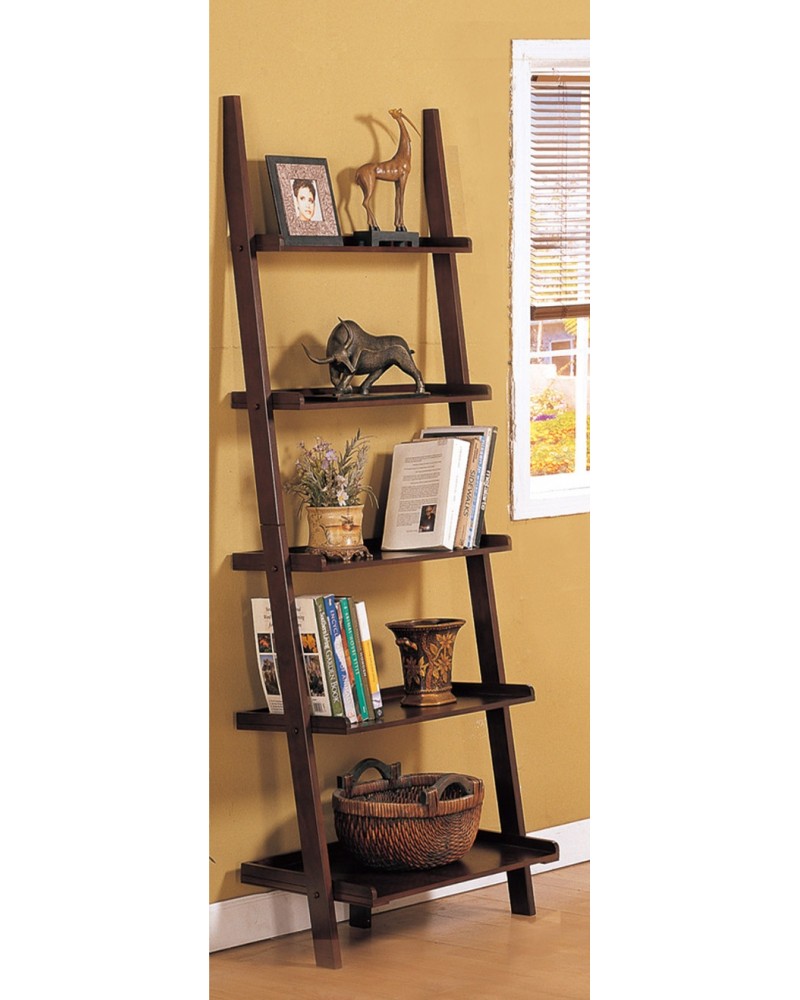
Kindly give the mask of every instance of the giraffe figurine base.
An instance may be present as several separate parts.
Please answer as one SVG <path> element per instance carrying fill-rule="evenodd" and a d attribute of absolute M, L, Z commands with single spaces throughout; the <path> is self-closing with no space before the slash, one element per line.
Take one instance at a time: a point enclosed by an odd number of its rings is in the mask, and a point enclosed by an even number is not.
<path fill-rule="evenodd" d="M 390 231 L 372 230 L 356 231 L 352 234 L 352 243 L 356 245 L 373 247 L 391 245 L 409 246 L 418 247 L 420 234 L 416 232 L 411 232 L 394 230 Z"/>

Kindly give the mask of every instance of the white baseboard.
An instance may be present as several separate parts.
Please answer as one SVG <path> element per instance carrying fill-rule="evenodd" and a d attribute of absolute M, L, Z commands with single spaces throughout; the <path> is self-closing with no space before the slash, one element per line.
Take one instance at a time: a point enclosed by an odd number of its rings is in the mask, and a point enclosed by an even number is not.
<path fill-rule="evenodd" d="M 308 929 L 310 925 L 307 902 L 304 895 L 275 890 L 210 904 L 210 951 L 213 952 Z M 529 836 L 553 840 L 559 844 L 560 858 L 556 862 L 531 866 L 532 874 L 589 861 L 589 819 L 579 821 L 533 832 Z M 503 881 L 506 875 L 499 874 L 398 900 L 376 909 L 375 913 L 385 912 L 402 907 L 475 889 Z M 337 921 L 349 920 L 349 907 L 345 904 L 335 903 Z"/>

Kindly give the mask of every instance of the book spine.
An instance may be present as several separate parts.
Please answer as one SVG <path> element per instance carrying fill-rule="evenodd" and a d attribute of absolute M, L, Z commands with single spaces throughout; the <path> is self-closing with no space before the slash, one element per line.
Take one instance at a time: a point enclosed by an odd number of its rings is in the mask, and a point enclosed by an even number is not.
<path fill-rule="evenodd" d="M 334 656 L 327 613 L 325 609 L 323 596 L 315 596 L 313 600 L 321 643 L 321 650 L 327 681 L 328 690 L 333 716 L 344 716 L 344 709 Z"/>
<path fill-rule="evenodd" d="M 476 438 L 469 438 L 470 449 L 464 488 L 461 500 L 460 511 L 456 532 L 454 548 L 460 549 L 469 547 L 469 542 L 474 522 L 475 512 L 475 500 L 477 475 L 479 470 L 480 444 Z"/>
<path fill-rule="evenodd" d="M 361 710 L 356 691 L 355 680 L 350 652 L 345 630 L 341 607 L 337 598 L 335 601 L 335 608 L 338 619 L 340 632 L 342 643 L 342 653 L 345 666 L 345 670 L 355 706 L 356 720 L 360 722 L 365 720 Z"/>
<path fill-rule="evenodd" d="M 480 491 L 478 515 L 476 521 L 476 527 L 471 548 L 479 544 L 484 529 L 485 513 L 497 434 L 497 428 L 493 427 L 486 445 L 486 453 L 482 478 L 479 487 Z"/>
<path fill-rule="evenodd" d="M 353 598 L 347 597 L 346 601 L 349 607 L 349 615 L 352 626 L 360 673 L 367 703 L 370 713 L 370 719 L 376 719 L 379 714 L 376 710 L 372 682 L 367 665 L 358 613 L 356 607 L 356 603 Z"/>
<path fill-rule="evenodd" d="M 469 424 L 423 428 L 419 437 L 426 439 L 441 437 L 447 438 L 468 436 L 478 441 L 480 449 L 475 487 L 470 515 L 470 523 L 466 536 L 464 548 L 472 548 L 479 544 L 483 529 L 482 513 L 485 509 L 488 492 L 488 483 L 497 432 L 497 426 L 477 426 Z"/>
<path fill-rule="evenodd" d="M 353 675 L 357 706 L 360 715 L 363 721 L 367 721 L 375 717 L 371 704 L 371 699 L 368 699 L 361 670 L 349 602 L 349 598 L 337 597 L 337 605 L 341 610 L 344 634 L 346 641 L 346 651 L 349 655 Z"/>
<path fill-rule="evenodd" d="M 345 717 L 352 723 L 357 723 L 359 718 L 355 705 L 353 692 L 350 682 L 345 657 L 344 640 L 335 601 L 333 595 L 326 595 L 323 600 L 329 623 L 332 644 Z"/>
<path fill-rule="evenodd" d="M 312 716 L 332 716 L 332 706 L 322 659 L 321 638 L 318 631 L 315 609 L 312 598 L 305 596 L 295 598 L 295 604 L 302 658 L 311 707 Z"/>
<path fill-rule="evenodd" d="M 376 717 L 381 717 L 383 713 L 383 704 L 379 681 L 366 608 L 365 601 L 356 601 L 354 604 L 361 642 L 372 698 L 372 702 Z"/>
<path fill-rule="evenodd" d="M 339 620 L 339 631 L 342 637 L 342 653 L 344 657 L 344 667 L 347 674 L 347 681 L 350 686 L 350 690 L 353 696 L 353 705 L 355 706 L 356 722 L 366 722 L 370 715 L 365 715 L 360 701 L 358 695 L 358 691 L 356 687 L 356 678 L 353 669 L 353 659 L 350 654 L 350 645 L 347 639 L 347 633 L 344 626 L 344 619 L 342 616 L 342 607 L 337 596 L 335 599 L 336 609 L 336 614 Z"/>
<path fill-rule="evenodd" d="M 452 440 L 454 460 L 451 470 L 451 480 L 446 515 L 447 516 L 444 541 L 445 547 L 452 550 L 454 547 L 456 527 L 460 510 L 460 501 L 463 493 L 469 447 L 467 443 L 459 439 Z"/>
<path fill-rule="evenodd" d="M 487 455 L 487 442 L 485 433 L 481 433 L 479 437 L 479 450 L 475 483 L 470 514 L 470 523 L 465 544 L 466 549 L 474 547 L 478 536 L 480 513 L 481 487 L 482 479 L 484 474 Z"/>

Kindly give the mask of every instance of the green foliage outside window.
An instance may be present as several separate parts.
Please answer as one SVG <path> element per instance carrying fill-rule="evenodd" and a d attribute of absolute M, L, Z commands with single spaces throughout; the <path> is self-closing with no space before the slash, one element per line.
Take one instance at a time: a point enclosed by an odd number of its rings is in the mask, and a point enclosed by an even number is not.
<path fill-rule="evenodd" d="M 530 472 L 532 476 L 538 476 L 575 472 L 575 411 L 567 409 L 564 397 L 551 385 L 532 399 L 530 431 L 531 455 Z M 589 460 L 590 422 L 587 415 L 587 471 L 590 467 Z"/>

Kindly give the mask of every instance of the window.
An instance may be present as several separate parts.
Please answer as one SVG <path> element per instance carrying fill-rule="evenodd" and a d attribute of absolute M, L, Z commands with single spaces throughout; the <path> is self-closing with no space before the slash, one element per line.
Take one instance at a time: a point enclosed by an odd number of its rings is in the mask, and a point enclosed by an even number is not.
<path fill-rule="evenodd" d="M 589 303 L 590 297 L 589 42 L 580 40 L 528 40 L 513 42 L 512 83 L 512 342 L 512 516 L 517 519 L 584 512 L 589 510 L 590 428 L 589 397 Z"/>

